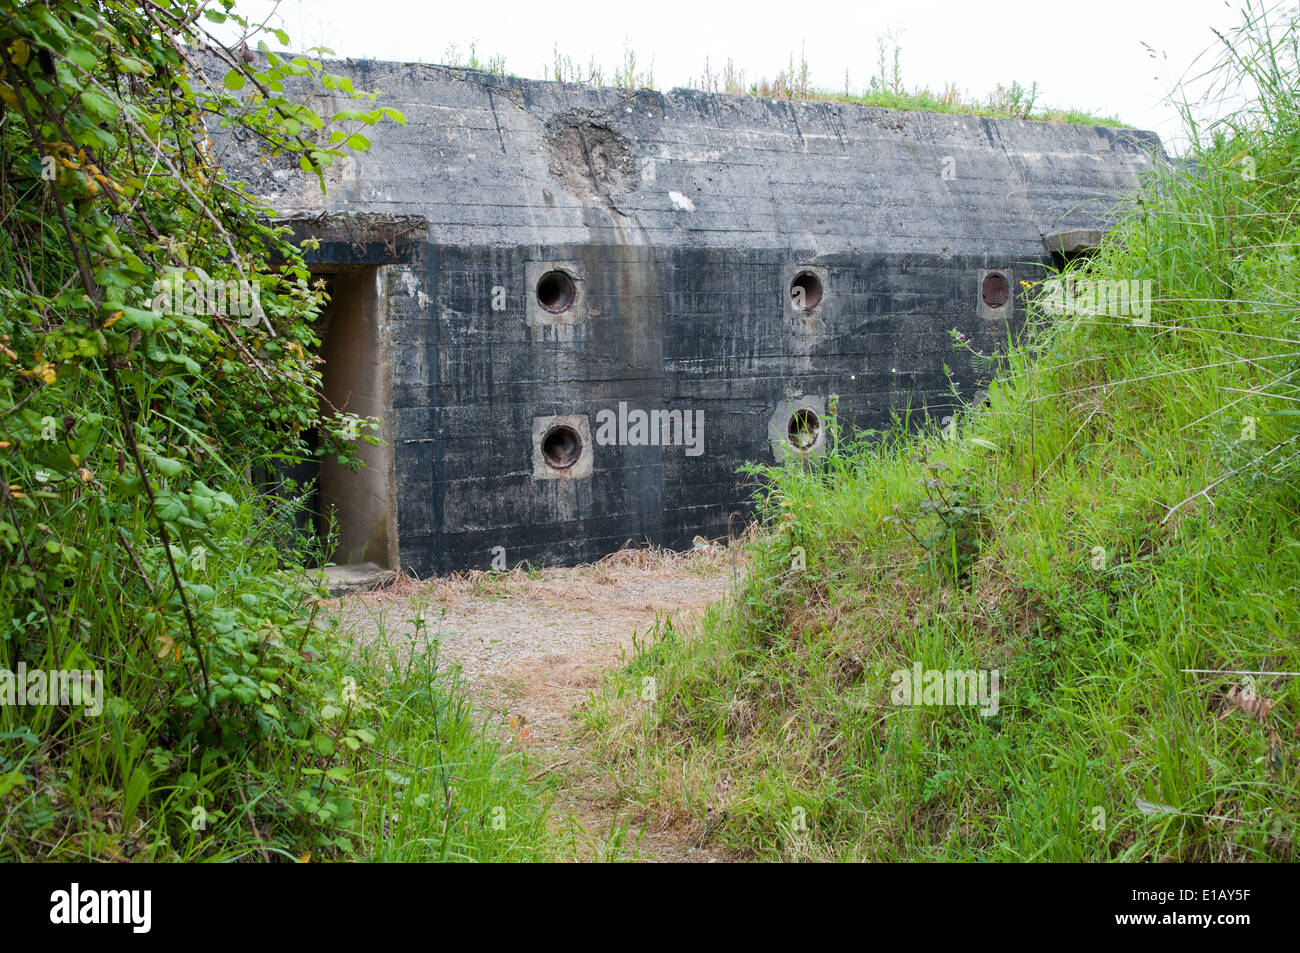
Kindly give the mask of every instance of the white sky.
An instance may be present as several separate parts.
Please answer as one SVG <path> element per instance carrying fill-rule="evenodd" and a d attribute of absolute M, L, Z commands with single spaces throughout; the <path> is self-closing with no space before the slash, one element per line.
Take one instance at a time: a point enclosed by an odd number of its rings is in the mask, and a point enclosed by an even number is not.
<path fill-rule="evenodd" d="M 697 82 L 707 58 L 715 71 L 730 57 L 749 80 L 773 76 L 804 48 L 816 87 L 842 90 L 847 68 L 852 92 L 861 92 L 877 66 L 876 37 L 892 30 L 901 43 L 903 84 L 941 90 L 947 81 L 980 98 L 1001 82 L 1039 83 L 1039 104 L 1083 109 L 1159 133 L 1170 149 L 1177 149 L 1181 124 L 1165 98 L 1177 81 L 1201 71 L 1192 61 L 1217 41 L 1210 28 L 1226 33 L 1240 23 L 1239 0 L 1086 0 L 1076 3 L 1042 0 L 822 0 L 807 7 L 761 0 L 730 4 L 703 0 L 624 3 L 613 0 L 560 0 L 556 2 L 501 0 L 439 4 L 405 0 L 239 0 L 238 10 L 260 18 L 273 9 L 298 50 L 321 44 L 344 56 L 445 63 L 450 43 L 464 51 L 475 40 L 480 59 L 504 55 L 507 72 L 540 79 L 555 49 L 585 64 L 591 57 L 604 66 L 607 83 L 628 44 L 637 54 L 638 66 L 652 62 L 656 88 L 664 90 Z M 1142 45 L 1143 40 L 1160 54 L 1157 60 Z"/>

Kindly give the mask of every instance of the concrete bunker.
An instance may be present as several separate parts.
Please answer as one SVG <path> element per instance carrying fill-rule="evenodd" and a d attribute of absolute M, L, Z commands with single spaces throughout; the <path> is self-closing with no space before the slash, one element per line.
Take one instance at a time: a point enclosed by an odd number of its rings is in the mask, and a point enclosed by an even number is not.
<path fill-rule="evenodd" d="M 981 299 L 987 308 L 995 310 L 1004 307 L 1009 297 L 1010 288 L 1007 276 L 999 272 L 989 272 L 984 277 L 981 283 Z"/>
<path fill-rule="evenodd" d="M 571 310 L 576 296 L 576 287 L 571 276 L 563 270 L 555 269 L 544 273 L 537 281 L 536 292 L 538 304 L 550 314 L 560 314 Z"/>
<path fill-rule="evenodd" d="M 268 480 L 272 488 L 284 488 L 286 476 L 300 487 L 312 486 L 305 518 L 298 527 L 322 545 L 334 531 L 333 546 L 322 551 L 323 561 L 366 568 L 395 569 L 400 568 L 399 508 L 393 379 L 394 346 L 389 329 L 393 276 L 405 274 L 420 255 L 419 234 L 425 224 L 419 216 L 369 215 L 365 213 L 281 218 L 275 224 L 290 227 L 295 241 L 301 244 L 314 281 L 323 282 L 329 299 L 316 323 L 321 376 L 321 411 L 328 416 L 335 413 L 379 420 L 378 433 L 345 424 L 342 429 L 356 441 L 361 468 L 354 470 L 341 466 L 328 451 Z M 327 451 L 318 432 L 310 432 L 305 439 L 311 451 Z"/>
<path fill-rule="evenodd" d="M 535 328 L 568 326 L 584 322 L 588 316 L 586 285 L 583 266 L 573 260 L 534 260 L 527 263 L 523 278 L 527 293 L 527 324 Z M 518 278 L 511 275 L 504 287 Z"/>
<path fill-rule="evenodd" d="M 532 461 L 532 480 L 588 480 L 592 474 L 594 457 L 588 417 L 581 414 L 535 417 L 531 424 Z"/>
<path fill-rule="evenodd" d="M 813 270 L 803 269 L 790 282 L 790 294 L 793 308 L 798 311 L 811 312 L 821 303 L 824 292 L 822 280 Z"/>
<path fill-rule="evenodd" d="M 1157 137 L 1138 131 L 711 94 L 586 88 L 414 64 L 331 62 L 419 122 L 376 130 L 372 150 L 346 163 L 324 196 L 312 178 L 258 162 L 249 145 L 232 144 L 222 163 L 321 246 L 307 258 L 337 289 L 326 341 L 326 398 L 342 411 L 383 418 L 386 449 L 367 447 L 361 475 L 321 467 L 321 502 L 341 523 L 337 562 L 362 559 L 424 575 L 505 564 L 568 564 L 594 560 L 633 541 L 686 550 L 697 536 L 720 538 L 752 510 L 752 488 L 738 467 L 751 461 L 793 459 L 815 467 L 837 432 L 886 429 L 905 407 L 937 419 L 953 415 L 986 385 L 968 350 L 952 347 L 954 329 L 982 353 L 996 348 L 1025 324 L 1024 289 L 1070 255 L 1085 254 L 1153 163 L 1164 159 Z M 964 174 L 940 175 L 945 156 Z"/>
<path fill-rule="evenodd" d="M 542 454 L 547 465 L 556 470 L 568 470 L 580 459 L 583 447 L 582 438 L 574 428 L 566 425 L 558 425 L 549 429 L 542 437 Z"/>
<path fill-rule="evenodd" d="M 805 451 L 815 446 L 820 435 L 821 422 L 815 411 L 805 408 L 796 411 L 792 414 L 787 425 L 787 439 L 796 450 Z"/>
<path fill-rule="evenodd" d="M 814 461 L 827 451 L 829 441 L 827 432 L 828 406 L 826 397 L 811 395 L 789 397 L 781 401 L 767 422 L 767 441 L 776 463 L 793 459 L 804 462 Z"/>

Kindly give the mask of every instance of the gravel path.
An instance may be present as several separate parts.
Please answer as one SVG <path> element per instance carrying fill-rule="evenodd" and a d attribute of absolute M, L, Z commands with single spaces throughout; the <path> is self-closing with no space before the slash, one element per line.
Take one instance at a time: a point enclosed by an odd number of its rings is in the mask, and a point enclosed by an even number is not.
<path fill-rule="evenodd" d="M 602 671 L 631 655 L 633 634 L 643 635 L 668 614 L 683 624 L 726 594 L 739 567 L 739 549 L 714 545 L 683 555 L 627 549 L 590 566 L 532 572 L 474 573 L 420 583 L 405 577 L 383 591 L 347 595 L 338 602 L 345 628 L 357 641 L 397 645 L 411 639 L 416 630 L 410 619 L 424 617 L 427 637 L 439 636 L 441 663 L 459 665 L 467 687 L 486 711 L 499 713 L 513 743 L 525 748 L 541 770 L 553 767 L 563 775 L 557 808 L 576 824 L 594 852 L 600 849 L 596 842 L 621 821 L 637 832 L 641 820 L 621 807 L 576 738 L 574 710 L 598 686 Z M 628 840 L 629 858 L 665 861 L 720 859 L 713 851 L 697 850 L 689 833 L 660 829 Z"/>

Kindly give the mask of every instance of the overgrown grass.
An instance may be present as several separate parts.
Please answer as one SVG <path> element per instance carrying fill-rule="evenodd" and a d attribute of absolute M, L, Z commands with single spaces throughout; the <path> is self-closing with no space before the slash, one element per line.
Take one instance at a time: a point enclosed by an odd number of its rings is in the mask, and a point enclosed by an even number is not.
<path fill-rule="evenodd" d="M 571 853 L 564 838 L 548 826 L 549 799 L 529 777 L 530 763 L 521 752 L 506 750 L 500 741 L 496 721 L 477 710 L 454 669 L 439 668 L 437 640 L 430 640 L 421 606 L 405 624 L 405 646 L 397 648 L 393 635 L 381 632 L 380 647 L 362 647 L 336 667 L 342 681 L 361 671 L 378 678 L 374 697 L 361 696 L 360 705 L 378 712 L 381 724 L 374 752 L 354 765 L 360 788 L 359 850 L 366 859 L 380 861 L 466 860 L 518 862 L 548 860 Z"/>
<path fill-rule="evenodd" d="M 1128 124 L 1113 116 L 1100 116 L 1083 110 L 1049 107 L 1037 108 L 1035 89 L 1027 91 L 1016 82 L 1009 87 L 999 86 L 983 100 L 965 97 L 950 86 L 940 93 L 935 93 L 926 87 L 903 92 L 871 91 L 858 95 L 819 91 L 798 98 L 821 100 L 892 109 L 960 114 L 996 118 L 1027 119 L 1036 121 L 1125 128 Z"/>
<path fill-rule="evenodd" d="M 1162 167 L 1097 255 L 1070 268 L 1074 280 L 1153 281 L 1151 315 L 1046 308 L 1039 288 L 1029 337 L 1000 360 L 987 405 L 962 415 L 953 435 L 901 425 L 889 434 L 844 434 L 820 464 L 763 470 L 770 482 L 761 502 L 765 523 L 744 588 L 689 635 L 666 627 L 590 701 L 586 730 L 647 815 L 673 816 L 728 846 L 757 858 L 1036 860 L 1292 860 L 1300 818 L 1300 678 L 1259 673 L 1300 672 L 1300 546 L 1295 375 L 1300 374 L 1300 221 L 1300 149 L 1295 20 L 1271 22 L 1251 8 L 1218 67 L 1224 84 L 1248 89 L 1251 105 L 1213 128 L 1192 126 L 1197 164 L 1192 175 Z M 894 674 L 919 664 L 925 669 L 1000 672 L 999 710 L 986 718 L 973 705 L 895 705 Z M 655 678 L 656 701 L 640 700 L 644 678 Z"/>
<path fill-rule="evenodd" d="M 854 92 L 847 70 L 842 91 L 816 86 L 812 80 L 812 68 L 804 49 L 797 60 L 792 52 L 787 65 L 772 74 L 751 78 L 729 58 L 721 69 L 714 69 L 707 59 L 701 74 L 689 86 L 705 92 L 754 97 L 844 103 L 892 109 L 948 113 L 1076 124 L 1121 127 L 1128 125 L 1114 116 L 1099 116 L 1082 110 L 1045 107 L 1038 103 L 1037 82 L 1025 87 L 1017 81 L 999 85 L 983 97 L 973 96 L 949 82 L 939 93 L 927 87 L 907 88 L 902 76 L 901 47 L 895 35 L 877 37 L 877 66 L 864 88 Z M 628 42 L 621 62 L 610 71 L 592 56 L 585 62 L 554 48 L 552 63 L 542 66 L 541 79 L 567 83 L 635 89 L 656 89 L 652 57 L 648 67 Z M 444 53 L 445 65 L 485 71 L 504 77 L 514 75 L 508 70 L 505 58 L 499 55 L 479 56 L 477 41 L 472 39 L 464 50 L 453 42 Z"/>
<path fill-rule="evenodd" d="M 475 709 L 455 670 L 438 666 L 437 641 L 425 631 L 419 611 L 382 648 L 355 646 L 310 599 L 311 589 L 297 566 L 280 569 L 266 547 L 234 548 L 209 555 L 203 577 L 223 586 L 216 602 L 259 599 L 267 613 L 262 646 L 240 643 L 256 653 L 285 635 L 303 662 L 289 682 L 297 695 L 319 704 L 319 711 L 290 713 L 287 733 L 269 729 L 257 741 L 226 738 L 227 749 L 256 751 L 244 759 L 176 734 L 161 713 L 163 679 L 179 654 L 166 630 L 155 634 L 157 651 L 148 651 L 133 630 L 131 606 L 115 596 L 130 559 L 104 559 L 99 572 L 78 580 L 70 598 L 97 599 L 87 641 L 51 640 L 43 656 L 26 654 L 27 669 L 98 669 L 105 673 L 103 713 L 65 705 L 0 705 L 0 843 L 6 860 L 280 860 L 324 858 L 383 860 L 535 860 L 553 857 L 562 846 L 546 824 L 548 796 L 529 779 L 525 757 L 500 745 L 495 723 Z M 230 508 L 231 536 L 266 530 L 261 502 L 250 497 Z M 296 720 L 316 719 L 320 726 L 305 744 L 296 737 Z M 7 643 L 0 640 L 0 671 L 18 668 Z"/>

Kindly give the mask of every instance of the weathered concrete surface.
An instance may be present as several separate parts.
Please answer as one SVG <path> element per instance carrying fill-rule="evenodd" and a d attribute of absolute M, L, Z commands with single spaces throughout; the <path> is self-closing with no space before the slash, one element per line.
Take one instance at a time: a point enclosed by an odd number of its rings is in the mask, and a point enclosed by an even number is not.
<path fill-rule="evenodd" d="M 219 142 L 225 165 L 323 245 L 314 255 L 323 271 L 345 265 L 374 268 L 383 312 L 373 331 L 385 343 L 398 563 L 422 574 L 505 563 L 571 563 L 600 556 L 632 538 L 686 549 L 695 535 L 722 536 L 732 515 L 749 509 L 737 466 L 746 460 L 774 461 L 780 412 L 823 408 L 838 394 L 840 422 L 879 429 L 904 407 L 941 417 L 952 411 L 945 363 L 966 394 L 981 383 L 949 333 L 957 329 L 987 351 L 1024 320 L 1020 281 L 1035 279 L 1051 261 L 1046 236 L 1105 227 L 1119 198 L 1163 155 L 1153 133 L 678 92 L 665 95 L 527 81 L 423 65 L 363 62 L 332 67 L 407 115 L 408 125 L 376 128 L 373 149 L 331 171 L 328 196 L 294 167 L 252 161 L 236 144 Z M 703 413 L 703 446 L 636 444 L 636 426 L 622 426 L 622 444 L 601 442 L 600 419 L 625 411 Z M 587 421 L 585 442 L 571 464 L 538 473 L 548 433 L 575 415 Z M 821 301 L 791 299 L 796 282 L 815 289 Z"/>
<path fill-rule="evenodd" d="M 1101 229 L 1071 229 L 1066 231 L 1050 233 L 1044 237 L 1044 244 L 1050 252 L 1066 257 L 1070 257 L 1087 253 L 1097 248 L 1104 234 Z"/>
<path fill-rule="evenodd" d="M 330 596 L 336 597 L 351 592 L 373 590 L 391 582 L 395 576 L 394 570 L 385 569 L 372 562 L 358 562 L 345 565 L 332 565 L 316 571 L 316 580 L 325 586 Z"/>

